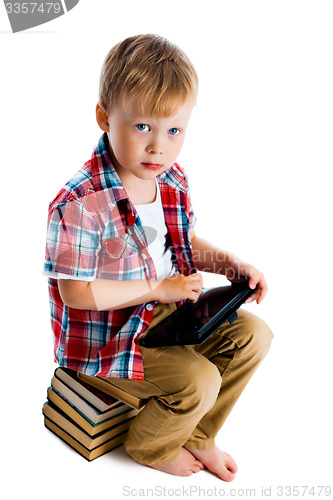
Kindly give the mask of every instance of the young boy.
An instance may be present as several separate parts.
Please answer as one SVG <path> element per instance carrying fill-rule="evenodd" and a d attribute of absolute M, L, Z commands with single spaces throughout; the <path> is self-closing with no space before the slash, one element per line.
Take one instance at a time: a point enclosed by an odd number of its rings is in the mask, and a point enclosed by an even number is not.
<path fill-rule="evenodd" d="M 48 230 L 44 270 L 49 277 L 51 320 L 55 342 L 55 359 L 59 364 L 92 377 L 111 378 L 113 385 L 149 402 L 132 422 L 124 444 L 126 451 L 138 462 L 172 474 L 188 476 L 206 467 L 225 481 L 232 481 L 237 469 L 234 460 L 215 446 L 214 438 L 252 374 L 269 349 L 272 335 L 266 324 L 251 313 L 241 310 L 234 324 L 225 324 L 201 345 L 145 348 L 135 343 L 139 337 L 171 313 L 186 300 L 196 302 L 202 292 L 202 271 L 224 274 L 231 280 L 250 278 L 250 287 L 259 286 L 249 301 L 262 302 L 268 287 L 263 275 L 253 267 L 199 237 L 194 230 L 195 221 L 185 171 L 175 162 L 182 146 L 187 126 L 197 93 L 197 76 L 193 65 L 180 49 L 162 37 L 151 35 L 141 35 L 126 39 L 111 49 L 104 62 L 100 80 L 99 100 L 96 110 L 97 123 L 104 132 L 91 158 L 58 194 L 49 207 Z"/>

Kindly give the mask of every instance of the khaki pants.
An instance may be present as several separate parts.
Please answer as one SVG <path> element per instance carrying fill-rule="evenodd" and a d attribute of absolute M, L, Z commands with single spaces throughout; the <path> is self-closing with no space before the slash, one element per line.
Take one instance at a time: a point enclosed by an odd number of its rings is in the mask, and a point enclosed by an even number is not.
<path fill-rule="evenodd" d="M 142 354 L 144 369 L 144 381 L 110 378 L 112 384 L 140 398 L 149 400 L 144 408 L 132 422 L 124 444 L 127 453 L 140 463 L 148 465 L 168 463 L 176 458 L 182 446 L 201 449 L 207 449 L 215 446 L 214 439 L 251 376 L 268 351 L 273 336 L 271 331 L 263 320 L 240 308 L 237 319 L 233 324 L 225 323 L 201 345 L 149 348 L 139 347 Z M 150 328 L 155 325 L 176 309 L 176 304 L 159 304 L 156 307 Z"/>

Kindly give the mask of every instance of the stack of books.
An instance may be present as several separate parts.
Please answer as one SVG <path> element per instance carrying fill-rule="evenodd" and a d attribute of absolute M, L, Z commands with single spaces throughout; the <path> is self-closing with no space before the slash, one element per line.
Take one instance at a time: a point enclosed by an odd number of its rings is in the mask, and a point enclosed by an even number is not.
<path fill-rule="evenodd" d="M 81 374 L 66 368 L 56 368 L 47 395 L 47 401 L 43 407 L 44 422 L 46 427 L 67 443 L 89 461 L 94 459 L 121 445 L 125 438 L 130 422 L 138 413 L 143 402 L 126 394 L 125 399 L 128 404 L 118 399 L 119 393 L 115 397 L 93 386 L 80 378 Z M 88 380 L 93 378 L 88 376 Z"/>

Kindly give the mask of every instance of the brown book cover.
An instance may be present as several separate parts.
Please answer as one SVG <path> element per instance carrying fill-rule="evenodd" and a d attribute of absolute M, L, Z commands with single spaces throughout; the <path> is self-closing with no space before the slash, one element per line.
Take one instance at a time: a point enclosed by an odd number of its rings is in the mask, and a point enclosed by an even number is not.
<path fill-rule="evenodd" d="M 89 449 L 85 447 L 73 437 L 60 427 L 46 417 L 44 419 L 44 423 L 47 428 L 65 442 L 76 451 L 89 461 L 91 461 L 108 452 L 122 445 L 127 433 L 127 431 L 115 436 L 108 441 L 92 449 Z"/>
<path fill-rule="evenodd" d="M 67 385 L 54 375 L 51 381 L 51 385 L 54 391 L 56 392 L 71 405 L 80 412 L 93 423 L 96 424 L 105 420 L 109 418 L 117 413 L 123 412 L 126 408 L 130 408 L 129 406 L 118 400 L 117 404 L 113 405 L 106 411 L 101 411 L 97 408 L 91 403 L 87 401 L 81 396 L 75 392 L 75 390 L 67 386 Z"/>
<path fill-rule="evenodd" d="M 43 406 L 43 415 L 66 432 L 82 445 L 89 450 L 91 450 L 103 444 L 119 434 L 127 431 L 130 424 L 131 418 L 121 422 L 93 436 L 89 434 L 74 421 L 58 408 L 50 402 L 46 402 Z"/>
<path fill-rule="evenodd" d="M 147 400 L 140 399 L 115 386 L 107 379 L 100 377 L 94 377 L 88 376 L 82 373 L 77 373 L 80 380 L 88 384 L 93 386 L 101 391 L 109 394 L 128 405 L 134 408 L 140 409 L 146 404 Z"/>
<path fill-rule="evenodd" d="M 78 372 L 62 367 L 57 367 L 54 373 L 54 376 L 66 384 L 70 388 L 74 390 L 78 395 L 97 408 L 100 412 L 107 411 L 113 406 L 119 403 L 118 399 L 109 394 L 99 389 L 95 386 L 80 378 Z M 93 379 L 96 377 L 88 377 Z"/>
<path fill-rule="evenodd" d="M 78 425 L 90 435 L 93 436 L 102 432 L 124 421 L 137 415 L 139 411 L 124 404 L 121 405 L 122 413 L 116 413 L 98 424 L 92 422 L 83 414 L 78 411 L 50 387 L 47 393 L 48 400 L 61 410 Z"/>

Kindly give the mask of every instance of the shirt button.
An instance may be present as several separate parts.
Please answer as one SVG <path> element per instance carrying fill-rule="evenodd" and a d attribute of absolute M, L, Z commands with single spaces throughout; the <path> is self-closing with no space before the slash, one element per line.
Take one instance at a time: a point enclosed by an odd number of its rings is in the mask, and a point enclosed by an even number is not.
<path fill-rule="evenodd" d="M 146 310 L 150 311 L 154 309 L 152 308 L 154 308 L 152 304 L 148 303 L 146 306 Z"/>

